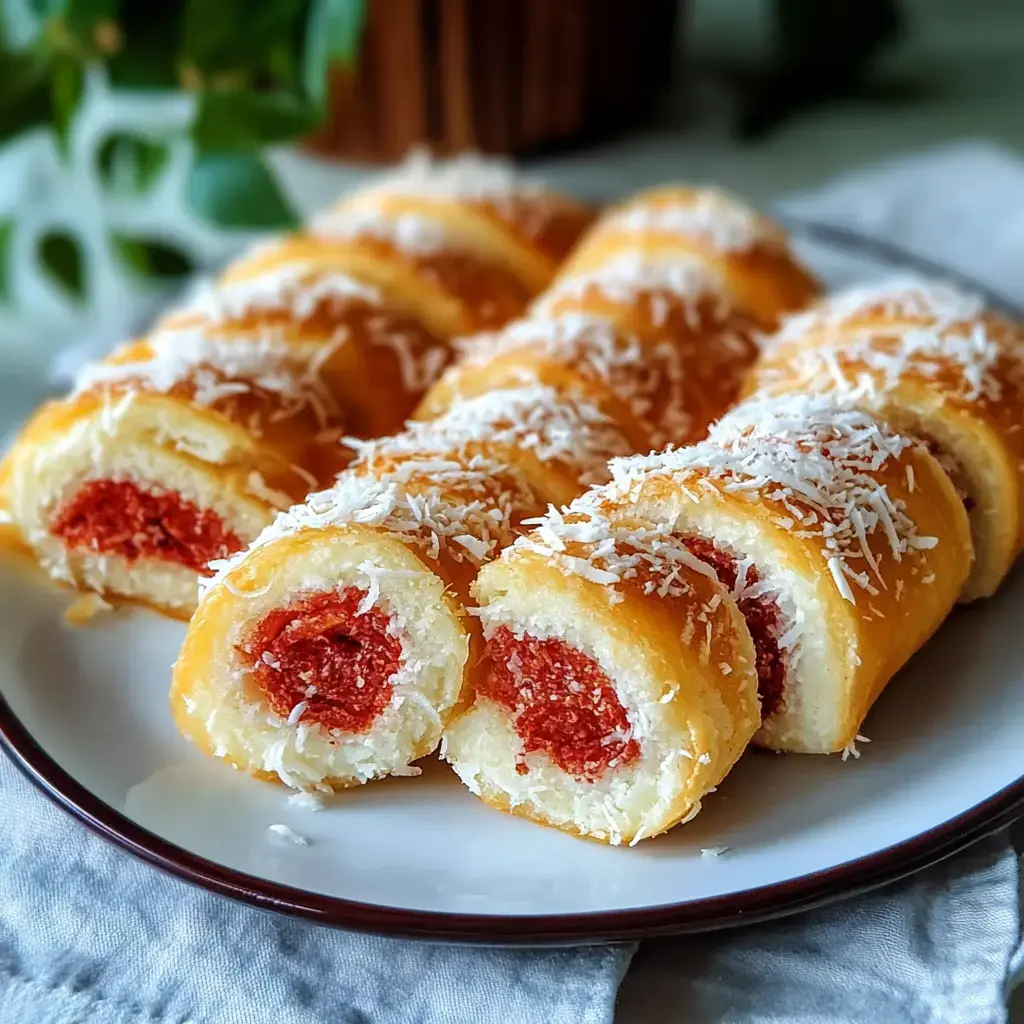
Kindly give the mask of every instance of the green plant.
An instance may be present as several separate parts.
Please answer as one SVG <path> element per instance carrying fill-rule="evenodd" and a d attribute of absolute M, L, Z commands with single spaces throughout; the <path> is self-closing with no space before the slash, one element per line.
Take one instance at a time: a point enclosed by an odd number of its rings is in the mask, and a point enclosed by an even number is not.
<path fill-rule="evenodd" d="M 185 90 L 195 94 L 195 115 L 189 129 L 195 155 L 187 187 L 188 201 L 197 215 L 218 227 L 289 227 L 295 217 L 259 154 L 263 147 L 305 136 L 325 118 L 329 72 L 334 65 L 351 66 L 356 58 L 366 14 L 366 0 L 0 0 L 0 141 L 39 125 L 51 126 L 61 147 L 81 101 L 88 68 L 102 64 L 114 89 Z M 100 178 L 106 186 L 121 193 L 144 193 L 157 179 L 167 160 L 169 141 L 123 133 L 103 141 L 98 157 Z M 135 266 L 173 267 L 175 261 L 133 248 L 126 258 Z M 59 246 L 49 256 L 76 290 L 81 278 Z"/>

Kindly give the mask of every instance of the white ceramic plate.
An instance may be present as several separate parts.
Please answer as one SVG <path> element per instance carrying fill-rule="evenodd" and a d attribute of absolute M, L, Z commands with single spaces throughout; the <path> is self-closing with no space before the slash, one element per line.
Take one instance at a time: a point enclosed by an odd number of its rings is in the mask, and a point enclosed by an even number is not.
<path fill-rule="evenodd" d="M 349 927 L 471 941 L 571 941 L 711 928 L 792 911 L 876 885 L 942 857 L 1024 812 L 1024 629 L 1024 572 L 1018 572 L 1000 596 L 978 607 L 958 611 L 885 693 L 862 730 L 872 740 L 855 760 L 748 753 L 694 822 L 631 850 L 584 842 L 490 810 L 473 798 L 444 766 L 430 758 L 421 778 L 390 781 L 342 793 L 318 813 L 288 805 L 284 788 L 254 781 L 200 754 L 177 734 L 166 707 L 170 668 L 186 627 L 140 610 L 122 610 L 75 629 L 63 621 L 70 597 L 14 566 L 0 567 L 0 733 L 7 748 L 38 786 L 87 824 L 150 862 L 218 892 Z M 881 271 L 877 257 L 844 251 L 830 241 L 805 253 L 832 280 L 849 280 Z M 268 828 L 283 823 L 308 844 L 298 845 Z M 728 847 L 719 857 L 703 852 Z"/>

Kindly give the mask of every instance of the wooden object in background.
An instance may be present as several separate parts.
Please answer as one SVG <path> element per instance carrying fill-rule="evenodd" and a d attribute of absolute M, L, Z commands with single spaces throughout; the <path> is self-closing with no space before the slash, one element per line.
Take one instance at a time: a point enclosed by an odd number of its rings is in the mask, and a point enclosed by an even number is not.
<path fill-rule="evenodd" d="M 676 23 L 680 0 L 473 0 L 371 0 L 356 73 L 337 72 L 331 84 L 332 114 L 326 126 L 309 141 L 310 148 L 323 154 L 367 160 L 392 160 L 402 157 L 413 144 L 425 143 L 438 153 L 474 149 L 489 153 L 521 153 L 558 144 L 585 141 L 618 131 L 642 119 L 660 85 L 668 78 L 677 42 Z"/>

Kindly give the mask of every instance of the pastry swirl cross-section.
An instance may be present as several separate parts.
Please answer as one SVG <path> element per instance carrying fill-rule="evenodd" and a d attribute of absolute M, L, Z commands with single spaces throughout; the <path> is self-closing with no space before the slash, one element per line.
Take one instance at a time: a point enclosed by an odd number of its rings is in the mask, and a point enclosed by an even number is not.
<path fill-rule="evenodd" d="M 175 668 L 172 705 L 179 728 L 206 750 L 255 775 L 271 776 L 299 789 L 331 789 L 359 784 L 380 776 L 416 773 L 411 763 L 438 747 L 444 726 L 463 695 L 466 672 L 480 652 L 479 624 L 467 611 L 469 588 L 479 566 L 513 541 L 523 520 L 538 515 L 549 501 L 566 501 L 616 453 L 629 450 L 623 438 L 593 407 L 559 402 L 550 390 L 533 388 L 483 396 L 439 419 L 361 446 L 358 459 L 331 488 L 282 513 L 246 552 L 227 561 L 207 586 Z"/>
<path fill-rule="evenodd" d="M 479 574 L 474 591 L 485 637 L 484 656 L 474 670 L 473 699 L 459 711 L 446 731 L 445 754 L 465 783 L 487 803 L 569 831 L 614 843 L 647 838 L 694 814 L 750 741 L 779 750 L 832 753 L 850 745 L 878 692 L 947 615 L 970 568 L 971 548 L 966 512 L 945 472 L 926 448 L 865 413 L 828 397 L 758 398 L 740 405 L 713 427 L 707 440 L 691 447 L 612 461 L 612 482 L 547 515 Z"/>

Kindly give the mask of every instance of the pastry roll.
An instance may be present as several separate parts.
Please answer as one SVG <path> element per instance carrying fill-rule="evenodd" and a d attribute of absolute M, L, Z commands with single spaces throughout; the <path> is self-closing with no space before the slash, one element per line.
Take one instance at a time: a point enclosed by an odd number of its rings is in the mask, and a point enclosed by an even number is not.
<path fill-rule="evenodd" d="M 486 165 L 476 171 L 470 163 L 455 162 L 432 171 L 419 165 L 345 198 L 330 210 L 312 220 L 310 233 L 328 241 L 354 277 L 404 295 L 408 303 L 415 305 L 419 319 L 438 336 L 451 337 L 499 327 L 521 311 L 532 296 L 548 284 L 558 263 L 590 218 L 584 208 L 533 185 L 522 183 L 498 166 Z"/>
<path fill-rule="evenodd" d="M 104 363 L 85 368 L 71 397 L 45 404 L 22 430 L 5 462 L 0 484 L 6 509 L 43 567 L 57 580 L 109 596 L 140 600 L 172 614 L 187 617 L 196 605 L 196 578 L 207 573 L 207 563 L 244 548 L 281 508 L 334 477 L 347 458 L 338 438 L 342 429 L 331 396 L 318 377 L 316 363 L 297 362 L 293 351 L 270 342 L 230 344 L 195 333 L 159 336 L 123 347 Z"/>
<path fill-rule="evenodd" d="M 557 281 L 576 278 L 591 272 L 626 252 L 636 252 L 665 261 L 698 263 L 720 275 L 725 292 L 765 328 L 775 327 L 781 314 L 805 306 L 817 295 L 818 284 L 790 252 L 785 234 L 780 227 L 731 196 L 716 189 L 667 186 L 641 194 L 604 213 L 563 266 Z"/>
<path fill-rule="evenodd" d="M 539 384 L 524 387 L 486 391 L 478 396 L 458 401 L 438 419 L 408 422 L 405 430 L 392 437 L 363 442 L 349 438 L 348 443 L 358 451 L 361 464 L 391 468 L 410 457 L 417 459 L 429 452 L 440 454 L 453 450 L 491 456 L 518 467 L 535 495 L 545 504 L 566 505 L 590 485 L 609 480 L 608 460 L 630 454 L 635 451 L 624 433 L 599 407 L 584 398 L 560 395 L 556 390 Z"/>
<path fill-rule="evenodd" d="M 359 461 L 343 473 L 334 489 L 309 496 L 306 503 L 282 514 L 248 551 L 229 560 L 206 589 L 175 667 L 171 701 L 178 728 L 205 750 L 250 773 L 306 790 L 353 786 L 384 775 L 415 774 L 412 762 L 433 750 L 462 692 L 465 673 L 479 644 L 479 626 L 464 610 L 476 569 L 514 539 L 521 523 L 564 495 L 571 463 L 580 458 L 576 473 L 581 479 L 606 463 L 607 424 L 575 406 L 530 406 L 531 395 L 507 392 L 498 406 L 488 395 L 464 416 L 459 412 L 393 437 L 361 446 Z"/>
<path fill-rule="evenodd" d="M 702 798 L 726 775 L 760 725 L 754 646 L 728 588 L 670 527 L 634 515 L 599 490 L 590 492 L 562 513 L 552 509 L 535 532 L 520 539 L 481 571 L 474 590 L 486 639 L 483 654 L 472 673 L 471 698 L 446 727 L 443 751 L 462 781 L 488 804 L 563 830 L 616 845 L 656 835 L 699 812 Z"/>
<path fill-rule="evenodd" d="M 431 418 L 453 407 L 458 402 L 496 390 L 539 384 L 553 389 L 561 395 L 586 400 L 612 419 L 629 440 L 632 451 L 645 450 L 687 435 L 694 425 L 687 404 L 686 376 L 681 354 L 671 342 L 658 342 L 619 332 L 604 319 L 573 315 L 549 319 L 529 319 L 515 322 L 501 331 L 457 340 L 457 360 L 429 390 L 415 413 L 417 418 Z"/>
<path fill-rule="evenodd" d="M 787 396 L 779 398 L 754 397 L 738 406 L 711 429 L 707 440 L 689 448 L 612 462 L 613 489 L 634 514 L 672 529 L 732 590 L 755 644 L 763 724 L 755 741 L 771 749 L 823 753 L 840 751 L 854 742 L 866 713 L 887 682 L 931 635 L 950 610 L 970 571 L 972 552 L 967 514 L 948 476 L 927 448 L 868 414 L 825 396 Z"/>
<path fill-rule="evenodd" d="M 377 436 L 400 429 L 425 391 L 449 360 L 450 348 L 447 338 L 434 334 L 419 317 L 423 311 L 398 288 L 387 289 L 352 276 L 344 252 L 315 237 L 294 236 L 265 244 L 228 267 L 221 279 L 202 291 L 188 306 L 163 318 L 160 331 L 203 332 L 211 338 L 232 341 L 273 339 L 293 351 L 297 359 L 317 360 L 320 378 L 345 416 L 346 430 L 358 437 Z"/>
<path fill-rule="evenodd" d="M 575 315 L 606 320 L 620 333 L 644 340 L 655 352 L 673 351 L 678 362 L 685 422 L 667 432 L 654 430 L 655 447 L 670 442 L 686 444 L 703 438 L 709 425 L 735 403 L 759 349 L 757 325 L 730 298 L 717 271 L 679 257 L 665 258 L 628 250 L 577 276 L 562 277 L 533 303 L 530 314 L 535 318 L 557 318 Z"/>
<path fill-rule="evenodd" d="M 507 162 L 464 155 L 437 162 L 423 152 L 415 152 L 401 167 L 341 201 L 334 210 L 378 208 L 401 214 L 427 212 L 440 218 L 472 251 L 511 269 L 532 295 L 546 288 L 556 271 L 594 216 L 589 208 L 519 174 Z M 323 220 L 327 223 L 334 214 L 330 211 Z"/>
<path fill-rule="evenodd" d="M 749 384 L 776 393 L 831 391 L 882 417 L 899 430 L 925 442 L 948 471 L 968 510 L 975 554 L 973 568 L 960 597 L 964 602 L 993 594 L 1024 545 L 1024 333 L 1019 326 L 983 309 L 982 301 L 946 285 L 919 280 L 897 280 L 882 285 L 840 292 L 805 314 L 792 318 L 769 344 Z"/>

